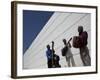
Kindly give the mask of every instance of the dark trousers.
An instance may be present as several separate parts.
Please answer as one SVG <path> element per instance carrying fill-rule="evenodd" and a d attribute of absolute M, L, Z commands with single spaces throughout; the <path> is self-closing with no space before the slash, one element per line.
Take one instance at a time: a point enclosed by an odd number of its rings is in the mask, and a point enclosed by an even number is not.
<path fill-rule="evenodd" d="M 48 60 L 47 64 L 48 66 L 48 68 L 52 68 L 52 60 Z"/>

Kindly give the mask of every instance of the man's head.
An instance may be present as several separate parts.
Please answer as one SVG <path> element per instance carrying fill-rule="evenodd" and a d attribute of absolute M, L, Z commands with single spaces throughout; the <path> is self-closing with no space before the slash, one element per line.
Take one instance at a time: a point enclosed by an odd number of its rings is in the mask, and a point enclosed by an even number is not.
<path fill-rule="evenodd" d="M 66 44 L 66 39 L 63 39 L 63 42 L 66 46 L 67 42 Z"/>
<path fill-rule="evenodd" d="M 50 49 L 50 45 L 47 45 L 47 49 Z"/>
<path fill-rule="evenodd" d="M 83 26 L 78 26 L 78 31 L 79 33 L 83 32 Z"/>

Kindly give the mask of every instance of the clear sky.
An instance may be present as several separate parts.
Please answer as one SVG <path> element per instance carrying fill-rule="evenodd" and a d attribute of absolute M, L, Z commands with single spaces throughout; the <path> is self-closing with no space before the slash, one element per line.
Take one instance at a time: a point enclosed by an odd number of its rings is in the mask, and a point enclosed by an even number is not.
<path fill-rule="evenodd" d="M 41 31 L 43 27 L 47 22 L 50 18 L 54 12 L 42 11 L 35 11 L 27 10 L 23 10 L 23 55 L 27 49 L 28 49 L 30 45 L 36 37 L 40 31 Z"/>

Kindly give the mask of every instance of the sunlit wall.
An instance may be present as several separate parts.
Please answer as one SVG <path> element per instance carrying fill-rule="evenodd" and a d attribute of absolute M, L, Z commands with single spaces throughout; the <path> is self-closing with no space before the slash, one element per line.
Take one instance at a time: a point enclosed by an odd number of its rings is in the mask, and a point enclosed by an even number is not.
<path fill-rule="evenodd" d="M 88 33 L 88 47 L 90 52 L 91 48 L 90 45 L 91 41 L 90 43 L 91 35 L 91 14 L 85 13 L 69 13 L 59 12 L 55 12 L 51 17 L 47 23 L 45 25 L 36 38 L 30 46 L 25 53 L 23 57 L 23 68 L 26 69 L 43 68 L 47 68 L 47 61 L 46 52 L 47 48 L 46 50 L 46 45 L 49 44 L 51 45 L 51 41 L 54 41 L 55 43 L 55 53 L 60 56 L 60 61 L 61 67 L 67 67 L 67 64 L 65 59 L 61 54 L 61 50 L 64 45 L 63 44 L 62 39 L 65 38 L 67 39 L 65 40 L 69 40 L 71 37 L 79 35 L 78 34 L 78 33 L 77 29 L 79 25 L 82 25 L 84 28 Z M 73 48 L 72 46 L 71 50 L 73 54 L 74 59 L 76 64 L 76 66 L 83 66 L 82 62 L 80 58 L 79 49 Z"/>

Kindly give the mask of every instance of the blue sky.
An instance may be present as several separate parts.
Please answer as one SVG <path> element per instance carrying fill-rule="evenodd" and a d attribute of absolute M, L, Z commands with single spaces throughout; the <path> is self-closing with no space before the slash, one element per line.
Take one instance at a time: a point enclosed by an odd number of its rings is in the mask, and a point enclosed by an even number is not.
<path fill-rule="evenodd" d="M 50 18 L 54 12 L 42 11 L 37 11 L 27 10 L 23 10 L 23 55 L 25 52 L 29 47 L 34 40 L 38 34 L 42 29 L 47 22 Z"/>

